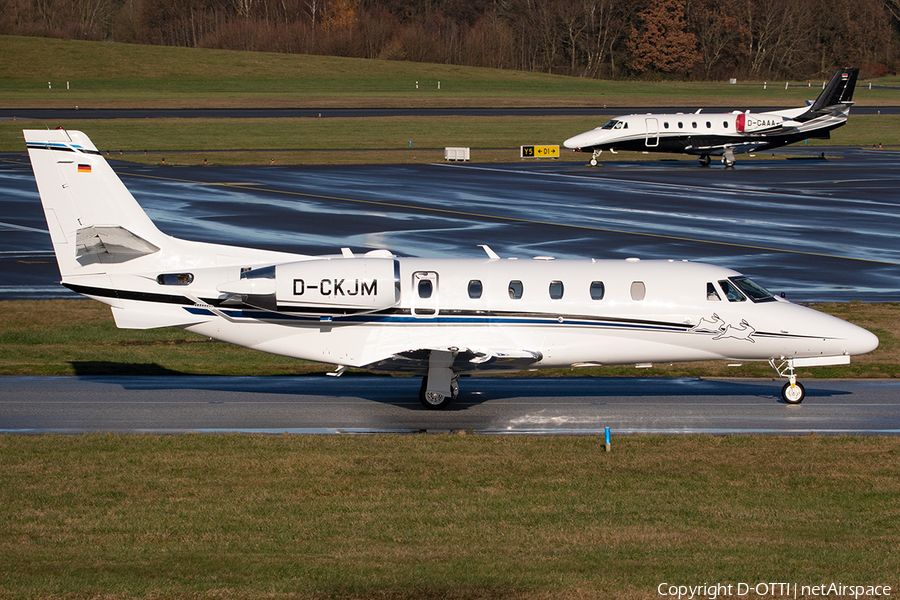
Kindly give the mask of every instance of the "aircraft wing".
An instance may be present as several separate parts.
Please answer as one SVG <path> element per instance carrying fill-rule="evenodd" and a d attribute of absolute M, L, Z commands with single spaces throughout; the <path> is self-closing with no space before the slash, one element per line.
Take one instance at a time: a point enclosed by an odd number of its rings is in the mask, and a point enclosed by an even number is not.
<path fill-rule="evenodd" d="M 684 149 L 686 153 L 699 155 L 701 154 L 720 155 L 729 150 L 735 154 L 745 153 L 754 151 L 762 147 L 767 147 L 772 143 L 773 139 L 764 139 L 766 140 L 750 141 L 750 140 L 727 144 L 704 146 L 689 146 Z"/>
<path fill-rule="evenodd" d="M 540 352 L 520 349 L 511 349 L 503 350 L 499 349 L 440 347 L 412 349 L 394 354 L 389 357 L 364 366 L 369 369 L 422 373 L 428 370 L 431 352 L 453 352 L 452 370 L 457 373 L 519 371 L 539 362 L 543 357 Z"/>

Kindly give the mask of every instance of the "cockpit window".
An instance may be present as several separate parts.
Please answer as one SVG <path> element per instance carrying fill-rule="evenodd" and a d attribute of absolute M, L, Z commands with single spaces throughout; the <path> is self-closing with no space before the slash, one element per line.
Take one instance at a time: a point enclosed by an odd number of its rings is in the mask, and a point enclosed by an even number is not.
<path fill-rule="evenodd" d="M 707 301 L 721 301 L 721 297 L 717 291 L 715 285 L 711 282 L 707 282 Z"/>
<path fill-rule="evenodd" d="M 618 129 L 622 127 L 622 122 L 615 119 L 611 119 L 599 128 L 602 129 L 614 129 L 614 128 Z"/>
<path fill-rule="evenodd" d="M 745 294 L 755 303 L 776 301 L 774 295 L 758 284 L 743 275 L 739 277 L 731 277 L 730 280 Z"/>
<path fill-rule="evenodd" d="M 719 280 L 719 284 L 724 292 L 726 297 L 729 302 L 742 302 L 746 300 L 746 298 L 736 286 L 730 280 Z"/>

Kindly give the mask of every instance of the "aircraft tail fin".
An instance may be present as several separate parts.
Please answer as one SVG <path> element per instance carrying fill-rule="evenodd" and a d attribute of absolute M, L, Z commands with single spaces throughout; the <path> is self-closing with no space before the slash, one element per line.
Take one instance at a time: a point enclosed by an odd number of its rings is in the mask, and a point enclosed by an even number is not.
<path fill-rule="evenodd" d="M 25 130 L 24 134 L 30 158 L 63 282 L 75 276 L 105 273 L 105 264 L 126 262 L 135 258 L 158 252 L 168 237 L 158 230 L 87 136 L 82 131 L 50 130 Z"/>
<path fill-rule="evenodd" d="M 837 71 L 807 112 L 796 120 L 801 120 L 805 117 L 813 118 L 827 112 L 830 107 L 853 102 L 852 98 L 859 72 L 859 68 L 845 68 Z"/>

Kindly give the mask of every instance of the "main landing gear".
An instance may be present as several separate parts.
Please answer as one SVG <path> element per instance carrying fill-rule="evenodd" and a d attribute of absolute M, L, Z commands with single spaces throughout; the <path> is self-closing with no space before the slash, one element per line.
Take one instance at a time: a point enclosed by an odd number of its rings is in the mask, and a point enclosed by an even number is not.
<path fill-rule="evenodd" d="M 705 167 L 710 165 L 711 161 L 711 156 L 707 154 L 703 154 L 699 156 L 699 161 L 700 165 Z"/>
<path fill-rule="evenodd" d="M 450 402 L 458 397 L 459 391 L 459 376 L 453 372 L 452 367 L 455 357 L 455 351 L 431 350 L 429 357 L 428 374 L 423 378 L 419 393 L 419 399 L 426 408 L 433 409 L 441 409 L 447 406 Z"/>
<path fill-rule="evenodd" d="M 458 399 L 459 389 L 459 376 L 457 375 L 452 377 L 449 388 L 449 394 L 445 395 L 443 391 L 429 390 L 429 376 L 423 377 L 421 386 L 419 392 L 419 398 L 422 405 L 429 409 L 443 409 L 452 401 Z"/>
<path fill-rule="evenodd" d="M 784 384 L 781 394 L 785 403 L 795 405 L 801 403 L 805 397 L 805 389 L 803 385 L 798 382 L 794 370 L 794 366 L 793 359 L 780 359 L 780 363 L 776 363 L 776 359 L 770 359 L 769 363 L 776 371 L 780 377 L 785 377 L 789 378 L 788 383 Z"/>
<path fill-rule="evenodd" d="M 733 151 L 729 148 L 725 149 L 725 150 L 721 160 L 724 166 L 728 168 L 733 167 L 736 161 L 734 155 Z"/>

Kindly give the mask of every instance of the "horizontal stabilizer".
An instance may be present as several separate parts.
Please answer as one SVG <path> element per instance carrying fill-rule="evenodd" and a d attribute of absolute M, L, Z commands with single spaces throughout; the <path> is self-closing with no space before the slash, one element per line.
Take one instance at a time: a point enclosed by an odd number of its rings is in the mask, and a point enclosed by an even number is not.
<path fill-rule="evenodd" d="M 120 226 L 91 226 L 76 230 L 76 257 L 95 254 L 107 254 L 116 256 L 132 258 L 149 254 L 159 251 L 159 247 L 149 242 Z"/>

